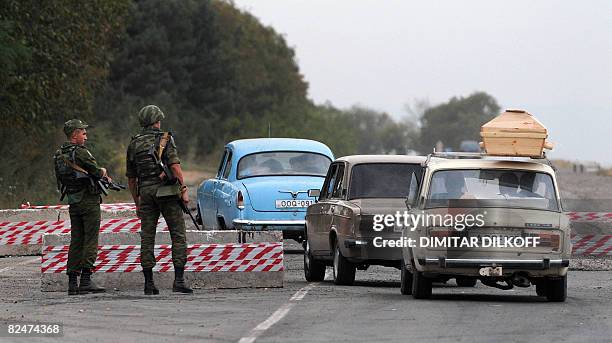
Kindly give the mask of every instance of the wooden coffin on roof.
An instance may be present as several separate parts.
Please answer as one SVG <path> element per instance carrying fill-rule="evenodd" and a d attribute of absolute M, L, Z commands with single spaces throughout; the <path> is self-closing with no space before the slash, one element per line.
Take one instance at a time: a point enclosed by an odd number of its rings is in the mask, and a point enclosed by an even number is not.
<path fill-rule="evenodd" d="M 524 110 L 509 109 L 504 112 L 481 127 L 481 136 L 483 140 L 481 144 L 488 155 L 507 156 L 522 156 L 536 158 L 540 158 L 544 157 L 544 149 L 552 149 L 553 145 L 545 140 L 548 136 L 546 127 L 528 112 Z"/>

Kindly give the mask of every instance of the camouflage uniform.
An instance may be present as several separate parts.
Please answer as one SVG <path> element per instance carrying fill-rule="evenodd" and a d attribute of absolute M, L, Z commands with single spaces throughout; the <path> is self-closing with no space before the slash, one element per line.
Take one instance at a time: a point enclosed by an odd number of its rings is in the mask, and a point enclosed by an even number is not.
<path fill-rule="evenodd" d="M 101 198 L 99 189 L 93 185 L 89 178 L 81 178 L 72 182 L 68 181 L 66 187 L 65 201 L 69 204 L 69 212 L 71 224 L 71 237 L 67 265 L 67 273 L 75 272 L 80 273 L 82 268 L 93 269 L 97 256 L 98 238 L 100 223 L 100 208 Z M 57 158 L 63 156 L 96 177 L 102 177 L 102 171 L 95 159 L 85 146 L 65 142 L 56 153 Z"/>
<path fill-rule="evenodd" d="M 142 130 L 140 134 L 133 137 L 127 151 L 126 176 L 130 178 L 137 178 L 140 201 L 138 214 L 141 220 L 141 265 L 144 269 L 153 268 L 156 263 L 154 251 L 156 228 L 160 213 L 164 217 L 170 232 L 172 243 L 172 260 L 175 268 L 184 268 L 187 258 L 186 229 L 182 211 L 177 202 L 178 198 L 162 199 L 156 197 L 157 189 L 164 184 L 159 176 L 163 170 L 155 162 L 149 151 L 163 133 L 160 129 L 147 127 L 164 117 L 160 110 L 161 116 L 153 116 L 145 122 L 141 121 Z M 163 154 L 163 160 L 168 166 L 181 163 L 173 139 L 168 142 Z"/>
<path fill-rule="evenodd" d="M 104 175 L 103 169 L 99 167 L 94 157 L 85 146 L 69 142 L 65 142 L 55 154 L 54 159 L 55 170 L 58 183 L 62 190 L 66 201 L 69 205 L 69 211 L 71 226 L 71 239 L 69 249 L 67 265 L 67 273 L 69 277 L 68 295 L 73 295 L 94 292 L 105 292 L 104 288 L 97 286 L 91 279 L 92 274 L 97 257 L 99 232 L 101 215 L 100 210 L 101 197 L 99 188 L 93 182 L 89 176 L 100 178 Z M 69 138 L 76 129 L 84 129 L 89 126 L 76 118 L 65 122 L 64 131 Z M 90 176 L 74 170 L 71 164 L 81 168 Z M 77 284 L 77 275 L 81 273 L 81 282 Z"/>

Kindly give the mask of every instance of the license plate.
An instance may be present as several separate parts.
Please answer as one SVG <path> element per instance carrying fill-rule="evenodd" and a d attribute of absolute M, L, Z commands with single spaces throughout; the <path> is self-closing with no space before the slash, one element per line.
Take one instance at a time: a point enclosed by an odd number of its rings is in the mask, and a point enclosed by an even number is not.
<path fill-rule="evenodd" d="M 485 267 L 479 269 L 479 274 L 482 276 L 502 276 L 503 274 L 502 267 Z"/>
<path fill-rule="evenodd" d="M 315 200 L 276 200 L 276 208 L 305 208 L 313 204 Z"/>
<path fill-rule="evenodd" d="M 506 237 L 513 238 L 522 236 L 521 232 L 517 231 L 494 232 L 479 232 L 476 230 L 471 230 L 467 232 L 467 236 L 470 237 L 477 237 L 480 239 L 484 238 L 482 237 L 495 238 L 503 239 Z"/>

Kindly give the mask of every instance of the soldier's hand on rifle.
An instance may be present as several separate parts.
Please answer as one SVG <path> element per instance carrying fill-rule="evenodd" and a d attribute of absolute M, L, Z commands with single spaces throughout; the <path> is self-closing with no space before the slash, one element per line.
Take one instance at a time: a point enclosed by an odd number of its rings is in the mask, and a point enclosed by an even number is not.
<path fill-rule="evenodd" d="M 166 178 L 166 174 L 163 170 L 159 175 L 159 177 L 163 182 Z"/>
<path fill-rule="evenodd" d="M 190 203 L 189 202 L 189 198 L 187 186 L 183 185 L 182 187 L 181 185 L 181 200 L 186 204 Z"/>

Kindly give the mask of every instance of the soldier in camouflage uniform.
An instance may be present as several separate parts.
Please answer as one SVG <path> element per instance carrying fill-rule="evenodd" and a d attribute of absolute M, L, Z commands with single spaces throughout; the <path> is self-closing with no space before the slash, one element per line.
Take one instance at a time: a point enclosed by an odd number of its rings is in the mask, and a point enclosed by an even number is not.
<path fill-rule="evenodd" d="M 144 295 L 152 295 L 159 294 L 159 290 L 155 287 L 152 270 L 156 263 L 154 253 L 156 226 L 161 212 L 168 226 L 172 242 L 172 257 L 175 273 L 173 292 L 190 293 L 194 292 L 184 283 L 184 268 L 187 258 L 186 228 L 181 207 L 178 205 L 179 197 L 159 197 L 158 189 L 166 184 L 169 177 L 153 156 L 152 151 L 159 151 L 160 139 L 164 133 L 160 130 L 161 122 L 165 117 L 163 113 L 157 106 L 149 105 L 142 108 L 138 115 L 139 123 L 143 129 L 140 133 L 132 138 L 127 150 L 126 176 L 128 177 L 128 186 L 134 199 L 141 222 L 141 263 L 145 280 Z M 171 136 L 162 154 L 162 161 L 170 170 L 180 185 L 184 184 L 180 162 L 174 142 Z M 185 186 L 180 186 L 184 195 L 187 190 Z"/>
<path fill-rule="evenodd" d="M 100 226 L 100 207 L 101 199 L 100 190 L 86 173 L 99 178 L 108 177 L 106 169 L 99 167 L 94 157 L 84 145 L 87 140 L 86 123 L 76 118 L 65 122 L 64 129 L 68 141 L 64 143 L 54 156 L 55 172 L 61 190 L 69 205 L 69 212 L 71 224 L 71 236 L 67 264 L 67 273 L 69 277 L 68 295 L 104 292 L 104 288 L 96 286 L 91 277 L 97 256 L 99 230 Z M 80 284 L 76 284 L 79 273 L 81 275 Z M 81 172 L 74 169 L 79 168 Z"/>

